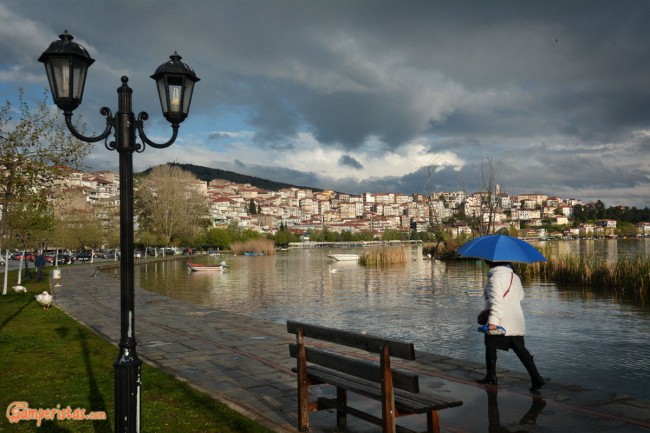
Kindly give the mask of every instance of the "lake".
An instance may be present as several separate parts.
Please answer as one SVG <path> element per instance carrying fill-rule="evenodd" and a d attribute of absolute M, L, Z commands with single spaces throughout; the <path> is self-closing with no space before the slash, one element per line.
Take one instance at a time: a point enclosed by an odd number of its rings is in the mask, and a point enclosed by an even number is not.
<path fill-rule="evenodd" d="M 424 261 L 419 246 L 407 246 L 408 263 L 380 269 L 363 267 L 353 262 L 334 262 L 326 256 L 332 253 L 364 252 L 364 249 L 293 249 L 268 256 L 255 257 L 224 255 L 216 257 L 195 256 L 194 261 L 217 264 L 224 259 L 230 266 L 226 272 L 188 272 L 183 260 L 136 266 L 136 285 L 173 298 L 280 323 L 292 319 L 414 341 L 417 349 L 461 359 L 483 362 L 484 356 L 483 337 L 476 330 L 476 314 L 483 308 L 482 288 L 487 278 L 487 271 L 480 261 Z M 527 324 L 526 342 L 542 375 L 558 382 L 621 392 L 641 399 L 650 400 L 650 368 L 650 313 L 634 303 L 594 295 L 589 292 L 560 290 L 553 284 L 534 281 L 524 284 L 526 295 L 523 305 Z M 650 251 L 650 239 L 621 240 L 549 241 L 536 243 L 548 254 L 596 256 L 611 260 L 624 256 L 647 255 Z M 514 353 L 499 352 L 498 366 L 524 372 Z"/>

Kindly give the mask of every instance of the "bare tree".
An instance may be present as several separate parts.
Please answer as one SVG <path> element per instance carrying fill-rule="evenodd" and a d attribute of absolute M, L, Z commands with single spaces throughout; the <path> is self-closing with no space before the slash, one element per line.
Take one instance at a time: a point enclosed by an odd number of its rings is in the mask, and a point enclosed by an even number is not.
<path fill-rule="evenodd" d="M 206 197 L 199 187 L 200 182 L 191 173 L 187 172 L 176 166 L 162 165 L 152 169 L 149 175 L 138 180 L 136 186 L 135 201 L 134 206 L 136 211 L 138 227 L 140 231 L 160 236 L 167 245 L 171 244 L 173 240 L 192 237 L 208 216 L 208 210 Z"/>
<path fill-rule="evenodd" d="M 35 213 L 47 212 L 53 192 L 53 185 L 66 177 L 70 169 L 79 166 L 89 151 L 90 146 L 68 135 L 57 110 L 51 111 L 47 104 L 47 91 L 36 110 L 32 110 L 25 100 L 22 89 L 19 89 L 19 106 L 16 111 L 8 100 L 0 110 L 0 252 L 7 241 L 11 242 L 17 230 L 24 231 L 26 227 L 20 215 L 28 211 Z M 15 111 L 20 112 L 20 118 L 15 121 L 12 115 Z M 6 285 L 2 293 L 6 293 Z"/>
<path fill-rule="evenodd" d="M 495 222 L 495 216 L 497 207 L 496 202 L 497 189 L 496 178 L 496 170 L 493 161 L 490 157 L 487 157 L 487 173 L 483 160 L 481 163 L 481 178 L 482 192 L 481 209 L 479 223 L 479 229 L 480 235 L 486 235 L 494 232 Z"/>

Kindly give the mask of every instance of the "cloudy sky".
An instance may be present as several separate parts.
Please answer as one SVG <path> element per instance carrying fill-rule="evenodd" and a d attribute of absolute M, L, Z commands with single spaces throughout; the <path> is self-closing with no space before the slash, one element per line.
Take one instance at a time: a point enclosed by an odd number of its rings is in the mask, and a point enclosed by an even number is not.
<path fill-rule="evenodd" d="M 227 0 L 153 1 L 0 0 L 0 91 L 3 100 L 14 99 L 20 86 L 36 101 L 48 85 L 42 64 L 35 60 L 66 28 L 96 59 L 89 72 L 83 103 L 78 111 L 96 132 L 103 130 L 104 120 L 98 109 L 105 105 L 116 112 L 120 76 L 127 75 L 134 90 L 134 111 L 151 114 L 144 128 L 149 136 L 165 142 L 172 132 L 160 112 L 152 72 L 176 50 L 200 77 L 188 118 L 181 126 L 178 142 L 164 150 L 150 148 L 133 158 L 136 172 L 167 161 L 197 164 L 300 185 L 334 189 L 351 193 L 372 192 L 424 193 L 434 191 L 477 191 L 491 161 L 502 190 L 510 194 L 539 193 L 641 207 L 650 204 L 650 1 L 503 1 Z M 116 169 L 118 156 L 98 143 L 86 164 L 93 169 Z"/>

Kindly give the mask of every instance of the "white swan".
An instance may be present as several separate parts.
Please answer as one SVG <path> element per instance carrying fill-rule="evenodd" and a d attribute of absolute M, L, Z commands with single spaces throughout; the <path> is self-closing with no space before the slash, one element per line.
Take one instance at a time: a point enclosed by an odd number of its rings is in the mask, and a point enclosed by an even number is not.
<path fill-rule="evenodd" d="M 50 307 L 52 303 L 53 298 L 52 297 L 47 291 L 43 291 L 40 295 L 35 295 L 36 300 L 41 304 L 44 310 L 48 310 Z"/>
<path fill-rule="evenodd" d="M 26 293 L 27 291 L 26 287 L 25 287 L 21 285 L 17 285 L 12 287 L 15 292 L 18 293 Z"/>

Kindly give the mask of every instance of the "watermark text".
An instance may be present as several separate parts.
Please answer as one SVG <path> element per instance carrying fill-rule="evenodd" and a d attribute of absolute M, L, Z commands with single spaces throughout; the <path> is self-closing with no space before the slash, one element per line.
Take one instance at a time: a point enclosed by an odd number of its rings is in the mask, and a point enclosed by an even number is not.
<path fill-rule="evenodd" d="M 80 408 L 71 408 L 69 405 L 63 408 L 58 404 L 53 408 L 30 408 L 28 403 L 24 401 L 14 401 L 7 406 L 6 416 L 10 423 L 17 423 L 21 421 L 35 421 L 38 428 L 44 420 L 107 420 L 106 412 L 102 411 L 88 412 L 84 409 Z"/>

